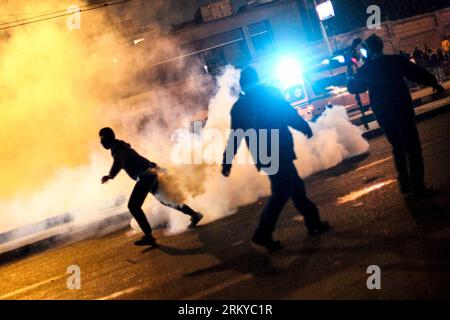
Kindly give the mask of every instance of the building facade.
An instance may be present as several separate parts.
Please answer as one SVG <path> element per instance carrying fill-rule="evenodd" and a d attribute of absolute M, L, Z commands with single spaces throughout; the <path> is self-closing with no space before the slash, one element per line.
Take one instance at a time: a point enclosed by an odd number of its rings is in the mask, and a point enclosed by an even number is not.
<path fill-rule="evenodd" d="M 219 73 L 222 68 L 229 64 L 241 68 L 248 65 L 257 66 L 263 78 L 270 78 L 278 59 L 285 55 L 293 56 L 305 65 L 316 65 L 329 56 L 326 45 L 321 36 L 315 9 L 310 0 L 278 0 L 276 1 L 262 1 L 260 5 L 240 6 L 240 10 L 234 8 L 234 14 L 213 21 L 203 22 L 199 18 L 173 26 L 170 31 L 164 34 L 164 43 L 171 43 L 170 48 L 152 56 L 148 62 L 143 77 L 145 82 L 164 86 L 165 95 L 192 97 L 199 101 L 208 96 L 212 82 L 199 80 Z M 430 13 L 395 21 L 384 21 L 378 29 L 360 28 L 347 33 L 329 37 L 333 52 L 348 47 L 356 37 L 364 39 L 375 32 L 384 39 L 387 53 L 396 53 L 400 50 L 412 51 L 415 46 L 423 47 L 425 43 L 433 47 L 439 47 L 442 36 L 450 34 L 450 7 Z M 129 45 L 135 45 L 137 40 L 144 39 L 139 45 L 137 56 L 141 58 L 160 44 L 151 39 L 161 38 L 161 32 L 144 18 L 140 20 L 140 26 L 134 26 L 134 31 L 124 35 L 123 27 L 121 31 Z M 148 100 L 150 94 L 154 105 L 161 101 L 158 90 L 151 93 L 133 92 Z M 142 14 L 152 9 L 136 7 L 135 14 Z M 197 83 L 206 83 L 200 91 Z M 134 21 L 131 17 L 123 21 Z M 118 16 L 116 11 L 112 16 Z M 197 91 L 193 96 L 192 91 Z"/>

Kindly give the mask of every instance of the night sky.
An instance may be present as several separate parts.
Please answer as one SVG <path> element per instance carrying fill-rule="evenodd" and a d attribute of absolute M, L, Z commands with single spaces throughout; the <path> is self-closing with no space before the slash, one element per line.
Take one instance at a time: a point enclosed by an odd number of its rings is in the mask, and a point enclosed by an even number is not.
<path fill-rule="evenodd" d="M 377 5 L 381 7 L 382 20 L 395 20 L 405 18 L 416 15 L 437 10 L 446 7 L 450 6 L 450 0 L 333 0 L 336 16 L 328 21 L 327 23 L 332 30 L 328 30 L 334 33 L 340 33 L 347 32 L 355 28 L 359 28 L 365 26 L 368 15 L 366 13 L 367 7 L 371 5 Z"/>

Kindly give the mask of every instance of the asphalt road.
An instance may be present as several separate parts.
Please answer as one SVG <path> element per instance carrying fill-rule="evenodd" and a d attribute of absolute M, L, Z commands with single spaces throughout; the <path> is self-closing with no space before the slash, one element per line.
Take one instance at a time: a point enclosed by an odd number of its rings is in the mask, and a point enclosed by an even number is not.
<path fill-rule="evenodd" d="M 433 200 L 421 202 L 406 202 L 398 191 L 389 146 L 384 136 L 372 139 L 370 155 L 349 160 L 337 167 L 315 175 L 306 181 L 310 196 L 319 206 L 322 217 L 332 223 L 333 231 L 321 237 L 308 237 L 302 224 L 291 203 L 284 208 L 275 236 L 285 245 L 281 251 L 270 254 L 252 247 L 249 240 L 265 200 L 242 208 L 234 215 L 177 236 L 164 236 L 161 231 L 156 233 L 162 247 L 150 250 L 132 246 L 138 235 L 132 235 L 126 230 L 47 250 L 0 266 L 0 299 L 324 299 L 409 299 L 450 298 L 450 178 L 448 160 L 450 153 L 450 113 L 419 123 L 427 172 L 427 181 L 440 189 L 440 193 Z M 366 281 L 369 276 L 366 272 L 369 265 L 378 265 L 381 271 L 381 290 L 367 290 Z M 71 290 L 67 288 L 69 265 L 79 265 L 81 272 L 81 290 Z"/>

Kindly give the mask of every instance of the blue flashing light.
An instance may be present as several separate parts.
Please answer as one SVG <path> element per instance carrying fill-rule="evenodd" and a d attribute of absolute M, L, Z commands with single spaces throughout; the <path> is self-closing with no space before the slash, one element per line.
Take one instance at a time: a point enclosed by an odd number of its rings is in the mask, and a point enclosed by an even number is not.
<path fill-rule="evenodd" d="M 284 88 L 286 88 L 302 82 L 303 73 L 299 62 L 297 59 L 290 57 L 286 57 L 281 59 L 277 66 L 275 71 L 277 79 L 280 81 Z"/>

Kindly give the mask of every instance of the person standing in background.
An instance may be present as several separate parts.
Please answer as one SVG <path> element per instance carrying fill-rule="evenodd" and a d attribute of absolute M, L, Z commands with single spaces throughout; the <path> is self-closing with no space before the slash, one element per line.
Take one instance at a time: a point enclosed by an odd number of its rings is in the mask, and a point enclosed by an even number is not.
<path fill-rule="evenodd" d="M 434 189 L 426 187 L 424 176 L 424 165 L 420 140 L 415 120 L 415 115 L 409 90 L 405 82 L 404 78 L 420 84 L 433 87 L 435 91 L 441 93 L 446 91 L 431 74 L 423 68 L 398 55 L 383 55 L 383 40 L 374 33 L 364 42 L 368 52 L 368 60 L 359 70 L 355 77 L 348 79 L 348 91 L 355 94 L 369 91 L 370 103 L 379 124 L 384 131 L 388 140 L 392 144 L 394 160 L 398 174 L 398 180 L 402 194 L 413 195 L 417 197 L 430 196 L 434 194 Z"/>

